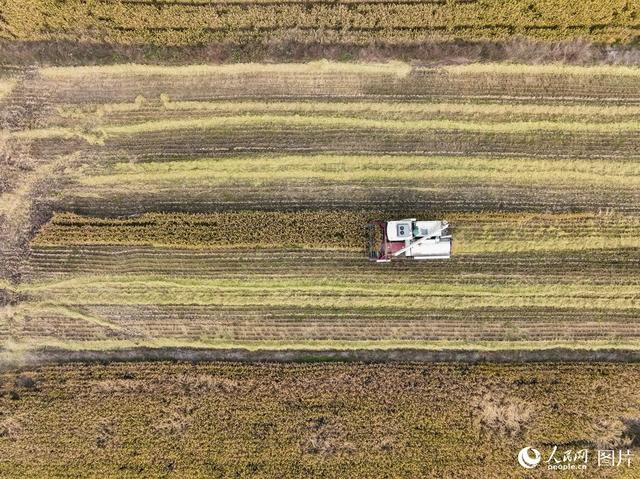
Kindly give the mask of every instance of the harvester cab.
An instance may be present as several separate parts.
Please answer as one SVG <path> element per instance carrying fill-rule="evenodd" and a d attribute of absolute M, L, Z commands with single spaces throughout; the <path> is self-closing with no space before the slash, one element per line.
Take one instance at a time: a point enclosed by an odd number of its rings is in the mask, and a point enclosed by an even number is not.
<path fill-rule="evenodd" d="M 446 259 L 451 257 L 452 251 L 452 237 L 448 222 L 440 220 L 428 221 L 420 221 L 412 218 L 402 220 L 386 221 L 378 220 L 368 223 L 369 242 L 368 249 L 369 260 L 380 262 L 389 262 L 393 259 L 406 258 L 420 260 L 427 259 Z"/>

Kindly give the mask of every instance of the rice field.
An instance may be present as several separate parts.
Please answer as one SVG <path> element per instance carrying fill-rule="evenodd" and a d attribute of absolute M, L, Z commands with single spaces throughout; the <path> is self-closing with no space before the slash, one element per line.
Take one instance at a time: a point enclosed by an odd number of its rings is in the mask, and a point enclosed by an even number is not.
<path fill-rule="evenodd" d="M 103 349 L 136 346 L 177 346 L 269 348 L 399 348 L 502 349 L 566 347 L 577 348 L 637 348 L 640 337 L 640 208 L 640 95 L 640 69 L 624 66 L 510 65 L 492 64 L 428 67 L 399 63 L 348 64 L 323 61 L 301 64 L 251 64 L 172 67 L 125 65 L 94 67 L 47 67 L 15 78 L 0 101 L 2 110 L 0 143 L 7 158 L 1 202 L 4 267 L 0 340 L 8 353 L 19 355 L 36 348 Z M 365 225 L 370 220 L 410 217 L 447 219 L 452 225 L 455 255 L 448 261 L 375 264 L 367 261 Z"/>
<path fill-rule="evenodd" d="M 507 39 L 516 36 L 546 40 L 583 39 L 604 43 L 632 43 L 639 33 L 637 4 L 623 0 L 586 0 L 577 3 L 566 0 L 516 0 L 505 3 L 491 0 L 465 0 L 420 2 L 413 0 L 349 0 L 338 2 L 315 0 L 308 2 L 297 0 L 186 0 L 165 0 L 161 1 L 133 0 L 84 2 L 80 0 L 55 1 L 51 0 L 37 0 L 27 3 L 4 0 L 0 38 L 34 41 L 84 40 L 122 44 L 182 45 L 260 41 L 277 41 L 368 44 L 384 42 L 392 44 L 433 40 L 456 40 Z"/>
<path fill-rule="evenodd" d="M 589 449 L 587 470 L 547 471 L 543 462 L 532 477 L 561 477 L 637 478 L 638 409 L 636 385 L 640 379 L 638 364 L 541 364 L 519 365 L 420 364 L 313 364 L 159 363 L 129 363 L 52 365 L 0 372 L 0 407 L 3 413 L 0 419 L 0 475 L 5 478 L 87 476 L 107 478 L 136 477 L 247 478 L 264 477 L 299 478 L 302 470 L 308 478 L 379 477 L 480 477 L 490 479 L 523 478 L 523 470 L 516 461 L 518 451 L 527 445 L 538 448 L 547 459 L 555 444 L 559 451 Z M 632 447 L 631 465 L 624 462 L 618 467 L 597 466 L 596 449 L 623 449 Z"/>

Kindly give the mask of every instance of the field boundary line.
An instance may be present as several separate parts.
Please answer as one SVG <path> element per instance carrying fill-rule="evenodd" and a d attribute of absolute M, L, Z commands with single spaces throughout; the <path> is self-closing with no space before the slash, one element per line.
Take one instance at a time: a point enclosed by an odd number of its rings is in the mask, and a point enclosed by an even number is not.
<path fill-rule="evenodd" d="M 373 363 L 396 362 L 416 362 L 423 363 L 446 362 L 479 363 L 586 362 L 640 362 L 640 349 L 624 348 L 610 348 L 596 349 L 582 348 L 514 349 L 492 350 L 468 349 L 429 349 L 407 348 L 377 349 L 260 349 L 252 350 L 240 348 L 138 347 L 107 350 L 73 350 L 61 348 L 40 348 L 13 355 L 6 352 L 0 354 L 0 370 L 48 364 L 105 362 L 177 361 L 196 362 L 220 361 L 243 362 L 369 362 Z"/>

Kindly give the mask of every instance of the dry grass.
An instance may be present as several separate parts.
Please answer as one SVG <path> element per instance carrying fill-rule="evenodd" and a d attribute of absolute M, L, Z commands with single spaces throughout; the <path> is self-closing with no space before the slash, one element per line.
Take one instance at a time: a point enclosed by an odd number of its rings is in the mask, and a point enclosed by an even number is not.
<path fill-rule="evenodd" d="M 633 417 L 609 417 L 605 418 L 601 418 L 594 422 L 594 435 L 592 441 L 595 446 L 599 449 L 628 449 L 640 447 L 640 420 Z"/>
<path fill-rule="evenodd" d="M 17 82 L 15 80 L 3 79 L 1 80 L 0 81 L 0 101 L 12 91 L 15 86 Z"/>
<path fill-rule="evenodd" d="M 474 422 L 481 431 L 490 435 L 499 435 L 513 437 L 522 435 L 527 426 L 532 420 L 534 410 L 533 405 L 519 399 L 505 395 L 487 393 L 478 401 L 474 418 Z"/>
<path fill-rule="evenodd" d="M 3 438 L 13 441 L 17 440 L 20 435 L 22 431 L 22 425 L 14 418 L 10 417 L 0 418 L 0 440 Z"/>
<path fill-rule="evenodd" d="M 64 78 L 91 77 L 96 75 L 137 76 L 159 75 L 180 76 L 218 75 L 231 76 L 254 74 L 314 74 L 318 75 L 333 74 L 389 75 L 399 77 L 404 77 L 410 73 L 412 69 L 411 65 L 397 61 L 391 61 L 384 63 L 349 63 L 321 60 L 305 63 L 281 63 L 277 64 L 257 63 L 211 65 L 169 66 L 125 64 L 117 65 L 74 67 L 46 67 L 38 70 L 43 77 L 59 79 Z"/>
<path fill-rule="evenodd" d="M 593 65 L 587 66 L 559 64 L 521 64 L 499 63 L 472 63 L 474 64 L 452 65 L 446 65 L 441 68 L 448 73 L 454 75 L 483 74 L 516 75 L 568 75 L 591 76 L 609 75 L 618 76 L 627 76 L 636 77 L 640 76 L 640 67 L 632 66 L 604 65 Z"/>
<path fill-rule="evenodd" d="M 351 454 L 355 452 L 355 445 L 347 439 L 345 429 L 340 423 L 329 423 L 326 417 L 322 416 L 317 416 L 309 419 L 307 423 L 307 431 L 305 435 L 301 440 L 301 449 L 305 454 L 319 455 L 323 457 L 336 454 Z"/>

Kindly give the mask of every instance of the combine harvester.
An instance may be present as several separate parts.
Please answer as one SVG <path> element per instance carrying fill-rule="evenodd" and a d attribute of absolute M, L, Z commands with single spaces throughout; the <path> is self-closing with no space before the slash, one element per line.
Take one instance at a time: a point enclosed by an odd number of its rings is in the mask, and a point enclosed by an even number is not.
<path fill-rule="evenodd" d="M 378 220 L 368 223 L 369 241 L 368 255 L 370 260 L 378 262 L 389 262 L 393 259 L 405 258 L 418 260 L 431 259 L 447 259 L 451 257 L 452 251 L 452 238 L 447 221 L 418 221 L 413 218 L 393 221 L 384 221 Z"/>

